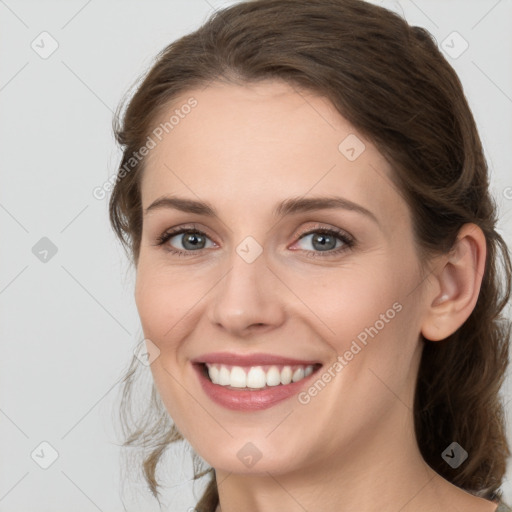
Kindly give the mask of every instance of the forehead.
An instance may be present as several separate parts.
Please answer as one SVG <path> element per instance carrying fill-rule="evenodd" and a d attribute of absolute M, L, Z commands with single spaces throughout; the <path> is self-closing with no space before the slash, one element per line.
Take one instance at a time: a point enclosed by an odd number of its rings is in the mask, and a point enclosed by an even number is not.
<path fill-rule="evenodd" d="M 222 206 L 226 200 L 232 205 L 238 198 L 242 204 L 263 207 L 268 203 L 269 208 L 284 197 L 320 194 L 341 195 L 372 209 L 378 215 L 391 215 L 393 210 L 402 216 L 405 206 L 390 179 L 391 167 L 372 143 L 359 133 L 339 114 L 328 100 L 308 92 L 297 90 L 280 81 L 267 81 L 254 84 L 238 85 L 215 83 L 204 89 L 191 90 L 173 101 L 163 115 L 153 123 L 163 133 L 149 154 L 142 182 L 142 200 L 144 208 L 163 194 L 174 194 L 204 199 Z M 184 107 L 188 104 L 195 104 L 194 108 Z"/>

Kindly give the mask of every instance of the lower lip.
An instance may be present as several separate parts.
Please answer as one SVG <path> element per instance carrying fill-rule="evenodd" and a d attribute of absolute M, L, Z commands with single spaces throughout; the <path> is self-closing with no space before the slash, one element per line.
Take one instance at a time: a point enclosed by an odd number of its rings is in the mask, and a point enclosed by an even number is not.
<path fill-rule="evenodd" d="M 313 371 L 310 375 L 298 381 L 285 385 L 278 385 L 259 390 L 255 389 L 251 390 L 247 389 L 236 389 L 215 384 L 207 377 L 203 373 L 203 365 L 197 364 L 192 364 L 198 374 L 202 388 L 212 401 L 228 409 L 235 410 L 250 411 L 267 409 L 282 401 L 287 399 L 296 394 L 306 385 L 317 372 L 318 368 Z"/>

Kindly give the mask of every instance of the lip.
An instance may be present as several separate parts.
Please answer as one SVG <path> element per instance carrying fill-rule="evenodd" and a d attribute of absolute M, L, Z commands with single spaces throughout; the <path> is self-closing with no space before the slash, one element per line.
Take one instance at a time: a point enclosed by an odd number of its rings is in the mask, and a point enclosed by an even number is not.
<path fill-rule="evenodd" d="M 202 388 L 206 395 L 215 403 L 231 410 L 242 411 L 257 411 L 269 408 L 299 393 L 302 389 L 310 384 L 311 379 L 315 378 L 322 365 L 317 361 L 306 361 L 267 354 L 240 355 L 227 353 L 212 353 L 198 358 L 192 362 Z M 206 376 L 206 367 L 205 363 L 230 364 L 240 366 L 254 366 L 267 364 L 286 365 L 315 365 L 312 373 L 299 381 L 288 384 L 269 387 L 262 389 L 243 389 L 215 384 Z"/>
<path fill-rule="evenodd" d="M 245 354 L 239 354 L 228 352 L 216 352 L 202 355 L 192 360 L 192 363 L 200 363 L 223 364 L 238 366 L 283 365 L 310 365 L 321 364 L 321 362 L 317 360 L 302 360 L 281 356 L 263 353 Z"/>

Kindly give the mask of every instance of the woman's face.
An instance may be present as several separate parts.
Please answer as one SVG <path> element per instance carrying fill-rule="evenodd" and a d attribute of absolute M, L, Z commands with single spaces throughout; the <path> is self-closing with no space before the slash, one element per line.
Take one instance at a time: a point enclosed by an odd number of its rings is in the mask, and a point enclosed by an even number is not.
<path fill-rule="evenodd" d="M 152 132 L 156 147 L 151 149 L 141 184 L 144 215 L 135 297 L 150 355 L 160 353 L 150 365 L 159 394 L 178 429 L 204 459 L 215 468 L 235 473 L 270 472 L 274 474 L 340 463 L 361 450 L 380 450 L 400 441 L 400 433 L 411 432 L 414 385 L 421 351 L 420 334 L 424 304 L 418 256 L 414 245 L 410 213 L 403 198 L 390 181 L 391 167 L 378 151 L 323 98 L 297 91 L 280 82 L 267 81 L 245 86 L 217 84 L 190 92 L 174 102 L 155 128 L 176 116 L 166 129 Z M 208 361 L 216 385 L 204 374 Z M 191 232 L 165 236 L 184 228 Z"/>

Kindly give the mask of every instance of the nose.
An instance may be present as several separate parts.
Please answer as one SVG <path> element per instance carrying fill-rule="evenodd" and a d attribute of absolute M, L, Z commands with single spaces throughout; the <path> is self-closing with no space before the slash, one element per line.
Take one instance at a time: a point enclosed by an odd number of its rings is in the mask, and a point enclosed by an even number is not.
<path fill-rule="evenodd" d="M 264 332 L 276 328 L 284 322 L 285 316 L 285 308 L 283 302 L 283 287 L 275 272 L 268 267 L 264 253 L 259 256 L 255 261 L 248 263 L 233 250 L 230 268 L 213 289 L 209 305 L 208 318 L 212 324 L 237 338 L 243 338 L 255 332 Z"/>

